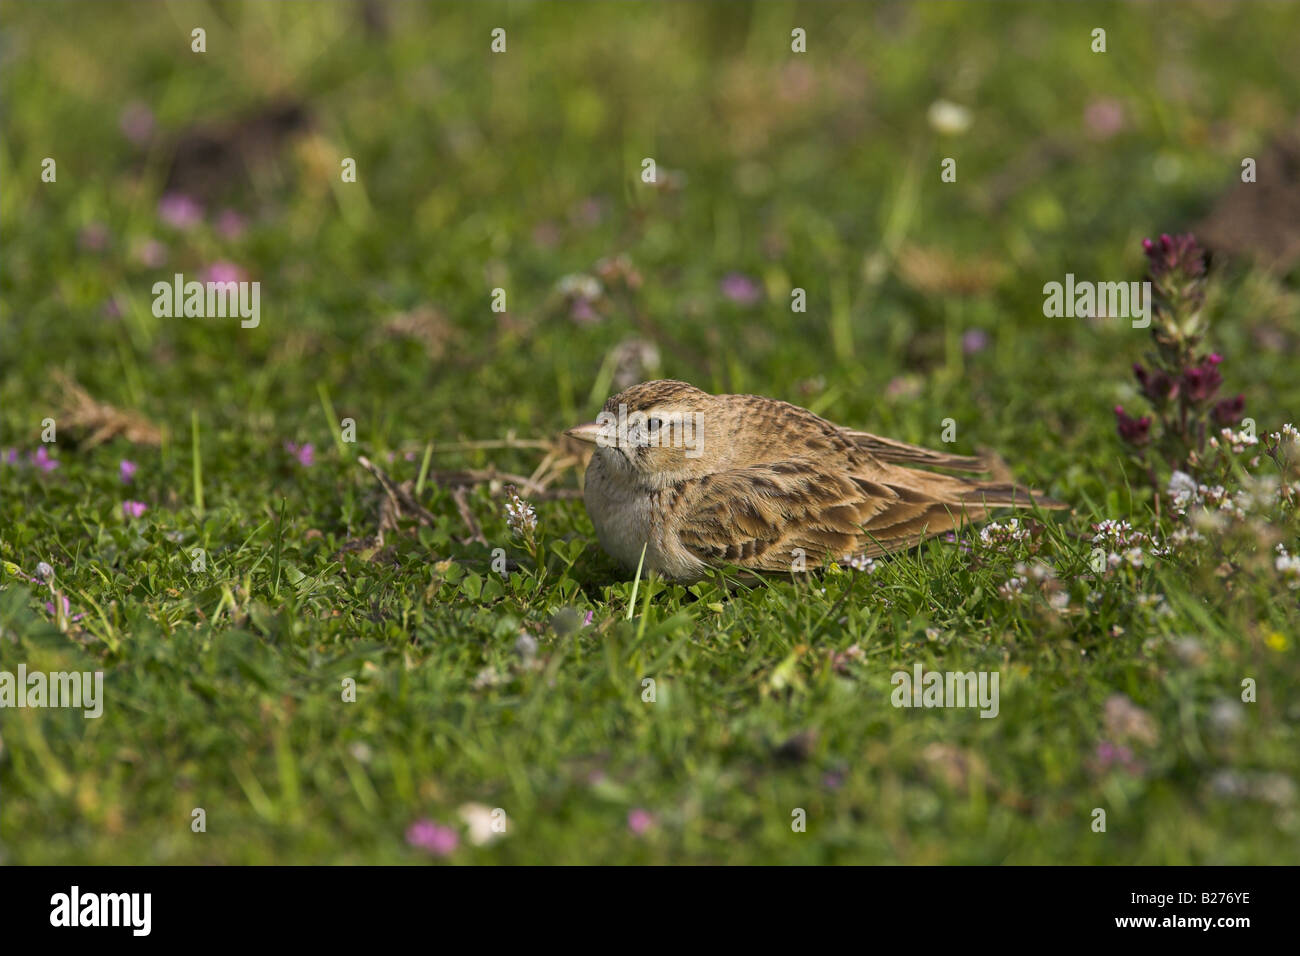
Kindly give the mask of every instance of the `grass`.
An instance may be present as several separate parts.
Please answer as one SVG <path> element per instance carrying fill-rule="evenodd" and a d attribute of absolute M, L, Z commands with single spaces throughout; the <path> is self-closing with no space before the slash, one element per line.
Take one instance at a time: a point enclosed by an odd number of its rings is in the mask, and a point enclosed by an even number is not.
<path fill-rule="evenodd" d="M 1142 277 L 1141 237 L 1188 226 L 1289 121 L 1300 83 L 1290 48 L 1300 8 L 1265 4 L 445 4 L 385 6 L 387 28 L 367 29 L 355 4 L 4 2 L 2 37 L 0 444 L 19 456 L 0 471 L 0 670 L 103 670 L 104 716 L 63 709 L 0 709 L 0 861 L 12 863 L 851 863 L 1297 863 L 1298 595 L 1273 568 L 1272 539 L 1297 544 L 1294 514 L 1237 523 L 1170 557 L 1096 576 L 1089 568 L 1094 523 L 1117 518 L 1163 537 L 1173 527 L 1115 437 L 1114 404 L 1138 405 L 1129 370 L 1148 345 L 1126 322 L 1046 319 L 1041 287 L 1067 274 L 1118 282 Z M 488 544 L 472 542 L 442 471 L 459 467 L 531 474 L 538 449 L 466 446 L 510 436 L 546 438 L 595 414 L 619 373 L 617 347 L 635 337 L 654 346 L 635 374 L 793 400 L 839 422 L 961 453 L 996 448 L 1019 479 L 1071 504 L 1073 514 L 1027 519 L 1036 536 L 999 548 L 935 541 L 863 573 L 837 570 L 755 584 L 637 582 L 601 552 L 580 501 L 536 499 L 538 531 L 531 549 L 508 529 L 500 487 L 476 486 L 466 501 Z M 1296 418 L 1300 312 L 1294 281 L 1237 261 L 1216 265 L 1208 308 L 1225 378 L 1265 434 Z M 249 111 L 276 95 L 306 103 L 314 123 L 215 187 L 195 228 L 169 228 L 157 212 L 177 132 Z M 155 318 L 151 284 L 226 260 L 262 283 L 262 320 Z M 999 672 L 1001 713 L 893 707 L 890 676 L 925 669 Z M 66 422 L 59 370 L 104 402 L 160 425 L 161 444 L 88 443 Z M 559 281 L 625 254 L 643 279 L 582 324 L 558 300 Z M 414 484 L 431 523 L 406 523 L 374 546 L 384 496 L 357 455 Z M 425 818 L 456 830 L 460 846 L 442 858 L 407 843 L 407 828 Z M 469 804 L 506 811 L 506 835 L 478 846 L 460 813 Z M 943 136 L 926 119 L 937 98 L 971 108 L 969 132 Z M 1007 580 L 1036 559 L 1051 562 L 1059 583 L 1007 595 Z M 1088 136 L 1084 110 L 1099 101 L 1120 105 L 1122 128 Z M 153 114 L 157 134 L 136 144 L 119 126 L 134 102 Z M 46 417 L 60 427 L 50 472 L 29 463 Z M 753 277 L 759 300 L 747 306 L 719 292 L 729 272 Z M 227 206 L 248 221 L 238 236 L 215 226 Z M 789 53 L 794 25 L 808 29 L 808 54 Z M 940 182 L 940 160 L 957 157 L 958 182 Z M 508 53 L 488 52 L 496 26 L 508 30 Z M 207 28 L 207 53 L 190 52 L 190 30 Z M 1108 29 L 1108 53 L 1090 52 L 1094 27 Z M 506 577 L 491 570 L 496 547 L 515 563 Z M 358 182 L 340 182 L 342 158 L 357 159 Z M 807 290 L 808 312 L 791 312 L 791 288 Z M 640 182 L 645 156 L 668 185 Z M 42 158 L 57 160 L 57 182 L 40 181 Z M 506 289 L 508 312 L 490 310 L 492 289 Z"/>

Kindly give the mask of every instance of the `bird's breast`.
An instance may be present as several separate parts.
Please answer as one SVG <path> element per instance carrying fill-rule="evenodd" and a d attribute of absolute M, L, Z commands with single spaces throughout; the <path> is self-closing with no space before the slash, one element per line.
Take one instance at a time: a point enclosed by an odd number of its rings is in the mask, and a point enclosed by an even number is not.
<path fill-rule="evenodd" d="M 625 480 L 602 462 L 599 448 L 587 470 L 584 491 L 584 501 L 599 541 L 604 550 L 623 565 L 635 569 L 651 534 L 652 503 L 650 493 Z"/>
<path fill-rule="evenodd" d="M 635 571 L 644 556 L 643 570 L 655 570 L 673 580 L 685 581 L 698 580 L 704 567 L 701 561 L 685 550 L 674 531 L 675 523 L 671 510 L 675 495 L 669 491 L 656 492 L 633 481 L 620 466 L 602 460 L 603 454 L 618 454 L 598 448 L 587 470 L 584 491 L 584 501 L 602 549 L 630 571 Z"/>

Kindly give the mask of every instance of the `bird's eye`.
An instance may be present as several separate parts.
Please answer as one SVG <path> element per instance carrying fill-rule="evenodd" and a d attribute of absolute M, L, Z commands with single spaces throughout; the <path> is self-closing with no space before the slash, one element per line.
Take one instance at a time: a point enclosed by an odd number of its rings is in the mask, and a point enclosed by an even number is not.
<path fill-rule="evenodd" d="M 647 428 L 651 434 L 659 432 L 662 427 L 662 423 L 660 419 L 654 418 L 650 418 L 647 422 Z"/>

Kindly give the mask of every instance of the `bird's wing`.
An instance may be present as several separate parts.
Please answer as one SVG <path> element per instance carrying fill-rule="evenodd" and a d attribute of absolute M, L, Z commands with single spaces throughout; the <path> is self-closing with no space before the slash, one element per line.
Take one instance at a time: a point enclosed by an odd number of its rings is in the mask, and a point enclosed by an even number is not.
<path fill-rule="evenodd" d="M 673 510 L 681 547 L 706 564 L 728 563 L 757 570 L 790 570 L 799 548 L 809 568 L 852 555 L 873 556 L 906 548 L 968 520 L 980 519 L 986 510 L 979 498 L 970 494 L 979 486 L 956 478 L 919 472 L 906 473 L 906 483 L 896 480 L 901 469 L 891 469 L 878 479 L 829 470 L 812 459 L 795 458 L 777 462 L 750 466 L 682 482 L 674 488 Z"/>
<path fill-rule="evenodd" d="M 990 471 L 990 463 L 981 457 L 962 456 L 933 450 L 867 432 L 846 428 L 829 421 L 802 407 L 760 396 L 726 396 L 738 401 L 744 409 L 744 417 L 752 426 L 757 437 L 754 450 L 759 455 L 789 448 L 790 437 L 796 437 L 804 446 L 826 453 L 860 459 L 868 456 L 882 462 L 944 468 L 969 472 Z"/>
<path fill-rule="evenodd" d="M 936 467 L 972 472 L 989 471 L 991 466 L 983 458 L 956 455 L 933 450 L 865 432 L 845 429 L 845 434 L 858 448 L 885 462 Z"/>

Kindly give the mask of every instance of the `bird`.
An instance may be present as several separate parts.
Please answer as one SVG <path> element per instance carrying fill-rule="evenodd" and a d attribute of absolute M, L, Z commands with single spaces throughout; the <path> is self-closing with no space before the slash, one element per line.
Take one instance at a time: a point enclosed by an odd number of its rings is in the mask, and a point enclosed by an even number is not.
<path fill-rule="evenodd" d="M 756 395 L 713 395 L 683 381 L 655 380 L 634 385 L 609 398 L 597 419 L 566 430 L 566 436 L 595 446 L 584 477 L 583 500 L 602 548 L 623 567 L 655 572 L 671 582 L 692 583 L 728 566 L 759 574 L 810 570 L 833 564 L 852 564 L 912 547 L 926 539 L 981 519 L 998 507 L 1065 508 L 1063 503 L 1011 482 L 978 480 L 923 469 L 938 468 L 971 473 L 989 471 L 986 459 L 940 452 L 838 425 L 796 405 Z"/>

